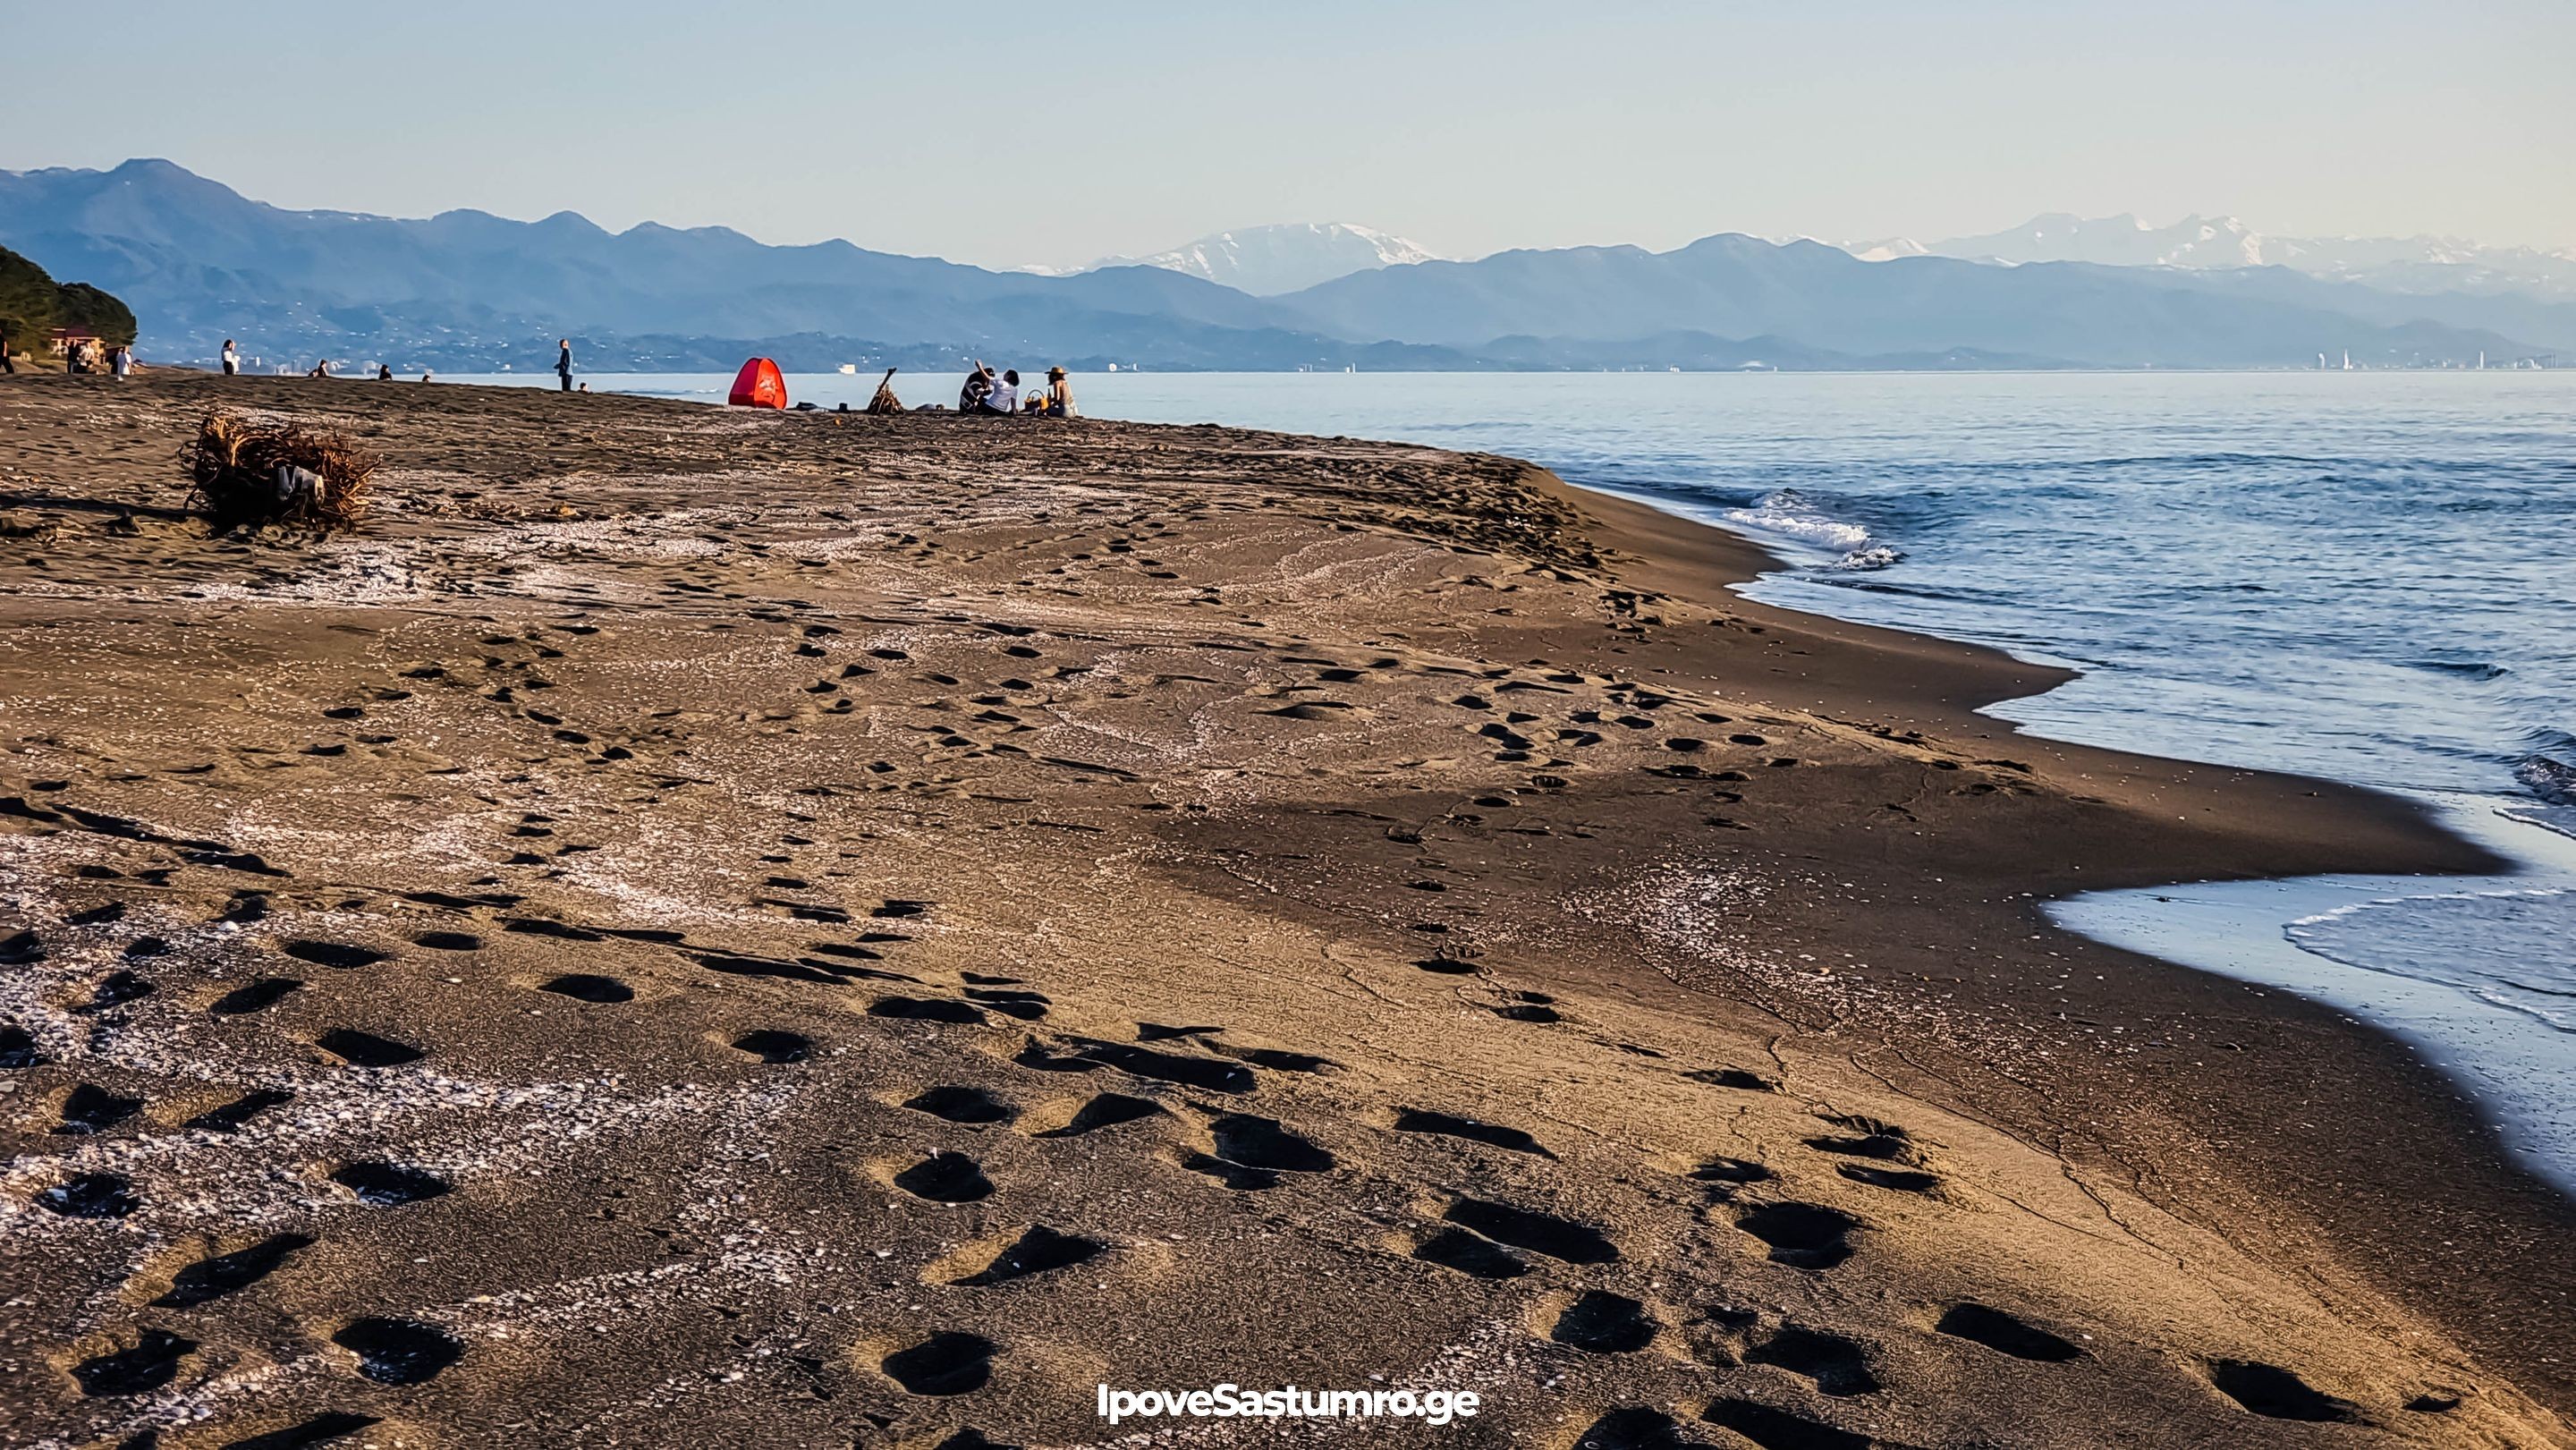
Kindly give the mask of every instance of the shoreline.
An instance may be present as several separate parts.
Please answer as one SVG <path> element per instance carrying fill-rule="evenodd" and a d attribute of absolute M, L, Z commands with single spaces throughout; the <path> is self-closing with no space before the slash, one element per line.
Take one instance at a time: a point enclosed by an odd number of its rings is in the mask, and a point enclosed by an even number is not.
<path fill-rule="evenodd" d="M 2374 989 L 2375 969 L 2325 958 L 2301 971 L 2304 953 L 2282 938 L 2281 928 L 2314 911 L 2398 892 L 2405 882 L 2511 891 L 2534 887 L 2563 889 L 2576 879 L 2576 859 L 2561 844 L 2567 833 L 2505 813 L 2510 797 L 2382 786 L 2330 776 L 2265 771 L 2290 781 L 2313 780 L 2382 799 L 2420 816 L 2425 830 L 2487 853 L 2492 868 L 2365 872 L 2319 871 L 2095 887 L 2049 903 L 2052 921 L 2108 946 L 2136 951 L 2201 971 L 2296 992 L 2321 1004 L 2359 1013 L 2421 1055 L 2474 1097 L 2482 1118 L 2509 1138 L 2532 1172 L 2576 1197 L 2576 1127 L 2565 1118 L 2564 1096 L 2526 1090 L 2553 1031 L 2544 1023 L 2521 1024 L 2509 1010 L 2496 1022 L 2439 1011 L 2438 1002 L 2463 988 L 2400 977 Z M 1749 601 L 1792 615 L 1947 640 L 1954 636 L 1863 622 L 1765 599 L 1751 591 L 1764 577 L 1799 567 L 1754 529 L 1655 495 L 1570 482 L 1578 491 L 1602 494 L 1742 540 L 1756 552 L 1751 572 L 1727 585 Z M 2030 692 L 2001 695 L 1973 709 L 2020 736 L 2223 770 L 2262 770 L 2165 756 L 2146 746 L 2086 742 L 1989 709 L 2071 684 L 2085 671 L 1972 640 L 1955 640 L 2055 677 Z M 2248 903 L 2269 883 L 2280 899 L 2307 903 L 2276 922 Z M 2161 890 L 2220 887 L 2187 906 Z M 2478 1060 L 2489 1050 L 2504 1054 L 2502 1062 Z"/>
<path fill-rule="evenodd" d="M 2548 1256 L 2572 1218 L 2399 1042 L 2320 1008 L 2100 945 L 2047 924 L 2042 899 L 2109 887 L 2351 871 L 2470 871 L 2496 864 L 2401 801 L 2330 783 L 2125 755 L 2024 735 L 1976 709 L 2065 677 L 1985 649 L 1761 606 L 1726 589 L 1768 558 L 1746 540 L 1497 458 L 1228 430 L 1100 423 L 978 432 L 949 419 L 770 420 L 622 397 L 562 443 L 551 397 L 248 380 L 158 380 L 114 396 L 164 432 L 221 395 L 384 429 L 404 508 L 324 559 L 382 559 L 409 592 L 343 607 L 290 557 L 211 598 L 289 660 L 316 658 L 329 619 L 381 632 L 436 597 L 497 620 L 546 618 L 632 590 L 613 533 L 684 573 L 704 543 L 756 602 L 687 606 L 792 623 L 794 600 L 842 589 L 808 617 L 946 659 L 958 648 L 920 578 L 1002 610 L 1050 650 L 1135 672 L 1134 699 L 1055 685 L 1123 772 L 1063 785 L 1011 776 L 1052 818 L 1132 843 L 1150 873 L 1116 868 L 1152 922 L 1084 943 L 1018 933 L 1001 901 L 968 908 L 1070 1018 L 1107 1019 L 1117 998 L 1337 1057 L 1346 1087 L 1282 1080 L 1295 1121 L 1359 1163 L 1368 1089 L 1420 1094 L 1427 1064 L 1501 1121 L 1583 1124 L 1591 1186 L 1522 1184 L 1617 1231 L 1633 1255 L 1655 1235 L 1741 1247 L 1736 1218 L 1754 1202 L 1846 1205 L 1879 1248 L 1831 1275 L 1900 1296 L 2038 1294 L 2064 1322 L 2158 1340 L 2154 1364 L 2104 1342 L 2126 1415 L 2205 1417 L 2256 1444 L 2273 1426 L 2174 1366 L 2282 1342 L 2312 1382 L 2405 1439 L 2548 1433 L 2571 1396 L 2563 1274 Z M 221 581 L 251 565 L 200 551 L 181 521 L 151 518 L 141 550 L 77 527 L 166 487 L 142 454 L 37 495 L 71 511 L 44 581 L 0 571 L 21 624 L 113 617 L 139 650 L 167 634 L 151 582 Z M 1756 1399 L 1893 1438 L 1955 1434 L 1964 1395 L 1987 1395 L 2019 1444 L 2092 1443 L 1974 1363 L 1932 1362 L 1891 1324 L 1870 1337 L 1870 1364 L 1915 1396 L 1851 1407 L 1754 1375 Z M 1113 819 L 1100 806 L 1163 769 L 1113 742 L 1173 737 L 1146 703 L 1221 675 L 1266 636 L 1263 718 L 1200 702 L 1197 750 L 1268 741 L 1220 773 L 1155 785 L 1163 813 Z M 1781 1182 L 1707 1194 L 1681 1230 L 1607 1186 L 1640 1172 L 1624 1144 L 1697 1161 L 1714 1111 L 1735 1111 Z M 1245 606 L 1204 605 L 1092 546 L 1068 556 L 1037 521 L 1120 500 L 1174 542 L 1145 542 Z M 202 688 L 120 645 L 98 682 L 13 674 L 10 691 L 99 749 L 106 729 L 65 708 L 99 690 Z M 1055 826 L 993 819 L 1021 885 L 1080 915 L 1103 863 L 1058 878 Z M 554 536 L 552 571 L 450 595 L 426 565 L 465 572 Z M 1718 1274 L 1830 1320 L 1808 1271 L 1730 1257 Z M 1863 1158 L 1796 1140 L 1824 1112 L 1912 1125 Z M 1399 1297 L 1463 1335 L 1498 1312 L 1436 1274 Z M 590 522 L 480 516 L 488 477 L 569 501 Z M 1789 1092 L 1701 1101 L 1674 1068 L 1725 1059 Z M 1295 954 L 1302 939 L 1385 1004 L 1386 1021 L 1353 1016 Z M 602 626 L 667 653 L 683 617 L 640 596 Z M 825 525 L 837 489 L 910 526 L 907 545 Z M 77 418 L 9 414 L 47 386 L 0 394 L 0 421 L 20 439 L 89 437 Z M 835 687 L 887 723 L 903 708 L 883 662 Z M 1663 727 L 1634 736 L 1559 714 L 1569 694 Z M 1675 1393 L 1631 1368 L 1584 1392 L 1598 1405 Z M 2386 1138 L 2349 1142 L 2327 1103 L 2378 1103 Z M 185 794 L 99 777 L 80 787 L 193 814 Z M 1429 1036 L 1403 1025 L 1449 982 L 1474 989 Z M 1203 984 L 1154 966 L 1149 939 L 1186 949 L 1222 979 Z M 2400 1408 L 2461 1378 L 2473 1393 L 2459 1412 Z M 1467 972 L 1418 971 L 1400 958 L 1409 938 Z M 999 560 L 1043 545 L 1067 584 Z M 1044 938 L 1090 964 L 1067 978 L 1027 944 Z M 569 758 L 535 767 L 567 800 L 579 795 Z M 1452 703 L 1480 674 L 1526 690 Z M 841 581 L 838 561 L 868 558 L 896 572 Z M 708 805 L 711 839 L 731 839 L 740 812 Z M 1538 720 L 1600 743 L 1536 745 Z M 756 508 L 708 492 L 742 487 L 763 478 Z M 21 631 L 40 652 L 69 645 L 57 629 Z M 1892 1189 L 1850 1169 L 1938 1181 Z M 972 751 L 986 773 L 1036 769 Z M 801 704 L 795 731 L 837 728 Z M 1752 1371 L 1715 1370 L 1722 1396 Z"/>

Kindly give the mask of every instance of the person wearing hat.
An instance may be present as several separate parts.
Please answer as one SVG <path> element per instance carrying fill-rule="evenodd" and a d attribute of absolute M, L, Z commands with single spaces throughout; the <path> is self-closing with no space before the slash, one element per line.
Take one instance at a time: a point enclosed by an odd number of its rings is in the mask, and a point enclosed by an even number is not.
<path fill-rule="evenodd" d="M 1051 417 L 1075 417 L 1077 413 L 1066 372 L 1060 365 L 1048 369 L 1048 387 L 1045 394 L 1046 402 L 1045 415 Z"/>

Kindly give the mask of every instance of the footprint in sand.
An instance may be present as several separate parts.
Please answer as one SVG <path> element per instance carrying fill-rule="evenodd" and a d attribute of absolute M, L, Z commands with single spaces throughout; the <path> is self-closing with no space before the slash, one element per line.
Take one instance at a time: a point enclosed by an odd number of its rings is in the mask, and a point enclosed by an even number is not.
<path fill-rule="evenodd" d="M 1400 1108 L 1393 1126 L 1394 1131 L 1452 1137 L 1540 1157 L 1553 1158 L 1553 1154 L 1525 1131 L 1449 1114 L 1410 1108 Z"/>
<path fill-rule="evenodd" d="M 1169 1117 L 1168 1110 L 1149 1100 L 1119 1093 L 1104 1093 L 1087 1100 L 1063 1127 L 1035 1133 L 1033 1137 L 1050 1139 L 1080 1136 L 1098 1130 L 1154 1117 Z"/>
<path fill-rule="evenodd" d="M 141 1206 L 141 1199 L 131 1191 L 131 1181 L 120 1175 L 100 1172 L 82 1174 L 37 1193 L 35 1201 L 39 1206 L 64 1217 L 102 1219 L 127 1217 Z"/>
<path fill-rule="evenodd" d="M 171 1290 L 150 1302 L 157 1308 L 188 1308 L 227 1295 L 265 1279 L 315 1240 L 305 1234 L 287 1233 L 275 1235 L 241 1249 L 208 1257 L 184 1266 L 174 1274 Z"/>
<path fill-rule="evenodd" d="M 2016 1358 L 2040 1362 L 2065 1362 L 2083 1357 L 2086 1351 L 2068 1340 L 2006 1312 L 1973 1302 L 1961 1302 L 1946 1309 L 1933 1327 L 1936 1332 L 1966 1340 Z"/>
<path fill-rule="evenodd" d="M 395 1040 L 356 1030 L 343 1028 L 327 1032 L 315 1040 L 315 1044 L 354 1066 L 370 1068 L 387 1068 L 418 1062 L 428 1055 L 425 1051 Z"/>
<path fill-rule="evenodd" d="M 81 1361 L 73 1366 L 72 1374 L 84 1395 L 96 1397 L 123 1397 L 143 1394 L 169 1384 L 176 1376 L 183 1360 L 199 1347 L 196 1342 L 155 1327 L 143 1331 L 134 1345 Z"/>
<path fill-rule="evenodd" d="M 1042 1225 L 1034 1225 L 994 1256 L 981 1270 L 950 1282 L 967 1287 L 991 1287 L 1090 1262 L 1108 1247 L 1095 1239 L 1061 1233 Z"/>
<path fill-rule="evenodd" d="M 1716 1401 L 1703 1411 L 1704 1420 L 1730 1430 L 1764 1450 L 1874 1450 L 1870 1437 L 1745 1399 L 1729 1398 Z"/>
<path fill-rule="evenodd" d="M 1737 1227 L 1770 1246 L 1769 1260 L 1786 1266 L 1822 1271 L 1848 1260 L 1854 1252 L 1848 1237 L 1861 1226 L 1859 1219 L 1835 1209 L 1795 1202 L 1780 1202 L 1754 1207 L 1737 1218 Z"/>
<path fill-rule="evenodd" d="M 626 984 L 612 977 L 589 974 L 567 974 L 553 979 L 541 985 L 540 990 L 596 1004 L 619 1004 L 633 1001 L 635 993 Z"/>
<path fill-rule="evenodd" d="M 2347 1422 L 2359 1419 L 2358 1406 L 2313 1388 L 2291 1370 L 2257 1361 L 2222 1359 L 2210 1361 L 2208 1371 L 2213 1386 L 2250 1413 L 2268 1418 L 2307 1422 Z"/>
<path fill-rule="evenodd" d="M 1752 1346 L 1744 1356 L 1747 1363 L 1777 1366 L 1810 1380 L 1818 1393 L 1836 1398 L 1875 1393 L 1880 1383 L 1870 1367 L 1867 1351 L 1857 1342 L 1832 1333 L 1786 1324 L 1768 1337 Z"/>
<path fill-rule="evenodd" d="M 356 1355 L 360 1375 L 387 1385 L 408 1386 L 427 1382 L 463 1357 L 464 1346 L 444 1332 L 427 1324 L 392 1318 L 364 1318 L 352 1321 L 332 1336 L 334 1343 Z"/>
<path fill-rule="evenodd" d="M 1587 1290 L 1558 1316 L 1548 1333 L 1552 1341 L 1593 1354 L 1620 1354 L 1641 1351 L 1651 1344 L 1660 1328 L 1641 1302 L 1616 1293 Z"/>
<path fill-rule="evenodd" d="M 905 1101 L 903 1106 L 953 1123 L 975 1125 L 1009 1122 L 1017 1116 L 1017 1108 L 990 1092 L 978 1087 L 944 1085 L 929 1089 Z"/>
<path fill-rule="evenodd" d="M 743 1033 L 730 1044 L 736 1049 L 771 1065 L 782 1065 L 804 1061 L 810 1055 L 812 1046 L 810 1039 L 795 1033 L 773 1029 L 761 1029 Z"/>
<path fill-rule="evenodd" d="M 1214 1154 L 1189 1154 L 1182 1166 L 1219 1179 L 1238 1191 L 1256 1191 L 1276 1186 L 1281 1172 L 1322 1173 L 1337 1166 L 1333 1154 L 1270 1119 L 1247 1114 L 1227 1114 L 1210 1123 Z"/>
<path fill-rule="evenodd" d="M 449 1182 L 426 1170 L 380 1161 L 361 1161 L 345 1164 L 330 1175 L 331 1180 L 349 1190 L 362 1203 L 375 1207 L 396 1207 L 438 1198 L 452 1190 Z"/>
<path fill-rule="evenodd" d="M 246 986 L 237 986 L 205 1009 L 221 1017 L 238 1017 L 274 1007 L 302 984 L 291 976 L 264 976 Z"/>
<path fill-rule="evenodd" d="M 894 1185 L 909 1194 L 928 1201 L 950 1204 L 978 1201 L 993 1194 L 994 1186 L 974 1160 L 961 1153 L 941 1151 L 893 1176 Z"/>
<path fill-rule="evenodd" d="M 281 1429 L 227 1442 L 218 1450 L 315 1450 L 380 1423 L 375 1417 L 345 1412 L 327 1412 Z M 128 1442 L 121 1450 L 127 1450 L 134 1442 Z"/>
<path fill-rule="evenodd" d="M 1616 1262 L 1620 1256 L 1616 1246 L 1597 1228 L 1550 1214 L 1479 1199 L 1462 1197 L 1452 1202 L 1442 1215 L 1447 1221 L 1502 1244 L 1574 1264 L 1598 1264 Z"/>
<path fill-rule="evenodd" d="M 925 1396 L 954 1396 L 980 1389 L 990 1380 L 991 1359 L 1001 1347 L 983 1336 L 950 1330 L 936 1334 L 919 1343 L 885 1356 L 879 1367 L 908 1393 Z"/>
<path fill-rule="evenodd" d="M 265 1089 L 252 1091 L 230 1101 L 189 1118 L 181 1125 L 187 1131 L 237 1132 L 261 1113 L 290 1101 L 293 1095 L 285 1090 Z"/>

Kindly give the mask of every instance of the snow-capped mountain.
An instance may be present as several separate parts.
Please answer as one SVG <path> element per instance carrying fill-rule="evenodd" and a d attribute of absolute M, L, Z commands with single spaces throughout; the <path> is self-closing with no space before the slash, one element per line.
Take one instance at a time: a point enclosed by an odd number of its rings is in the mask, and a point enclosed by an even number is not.
<path fill-rule="evenodd" d="M 1151 256 L 1106 258 L 1086 270 L 1123 266 L 1149 266 L 1188 274 L 1258 296 L 1282 295 L 1357 272 L 1440 259 L 1435 254 L 1409 240 L 1367 227 L 1341 223 L 1268 225 L 1220 233 Z"/>
<path fill-rule="evenodd" d="M 2524 247 L 2496 247 L 2450 238 L 2298 238 L 2267 235 L 2234 217 L 2188 216 L 2169 226 L 2153 227 L 2128 214 L 2092 220 L 2055 212 L 2006 231 L 1923 244 L 1902 238 L 1844 244 L 1844 249 L 1867 262 L 1925 254 L 1996 263 L 2081 262 L 2115 266 L 2153 266 L 2208 270 L 2279 266 L 2324 279 L 2357 282 L 2402 293 L 2519 291 L 2546 296 L 2576 296 L 2576 247 L 2553 251 Z"/>
<path fill-rule="evenodd" d="M 2117 266 L 2236 267 L 2264 265 L 2264 239 L 2236 218 L 2190 216 L 2168 227 L 2151 227 L 2129 214 L 2090 220 L 2063 213 L 2042 215 L 2010 231 L 1933 243 L 1929 252 L 1966 259 L 2012 263 L 2074 261 Z"/>
<path fill-rule="evenodd" d="M 1930 255 L 1929 249 L 1909 238 L 1893 237 L 1873 241 L 1838 244 L 1859 260 L 1876 262 L 1890 260 L 1901 257 Z"/>

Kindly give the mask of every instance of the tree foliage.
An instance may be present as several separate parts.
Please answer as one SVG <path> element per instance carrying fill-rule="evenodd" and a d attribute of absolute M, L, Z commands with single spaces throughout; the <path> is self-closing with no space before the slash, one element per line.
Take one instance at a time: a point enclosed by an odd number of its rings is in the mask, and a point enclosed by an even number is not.
<path fill-rule="evenodd" d="M 0 331 L 5 331 L 12 351 L 42 352 L 49 332 L 56 328 L 80 328 L 95 334 L 109 345 L 133 343 L 138 326 L 132 311 L 117 297 L 86 283 L 58 284 L 38 265 L 20 254 L 0 247 Z"/>
<path fill-rule="evenodd" d="M 0 330 L 5 332 L 14 350 L 41 349 L 45 332 L 57 325 L 58 289 L 47 274 L 31 260 L 0 247 Z"/>
<path fill-rule="evenodd" d="M 129 307 L 115 296 L 86 283 L 68 283 L 59 287 L 56 326 L 85 328 L 110 345 L 130 345 L 136 338 L 137 321 Z"/>

